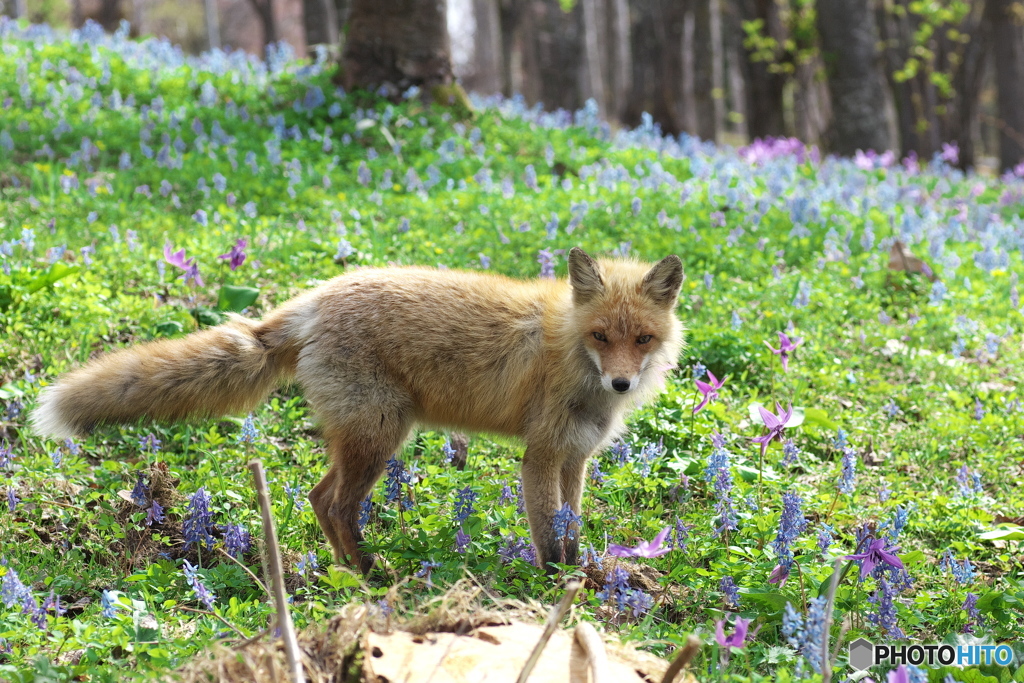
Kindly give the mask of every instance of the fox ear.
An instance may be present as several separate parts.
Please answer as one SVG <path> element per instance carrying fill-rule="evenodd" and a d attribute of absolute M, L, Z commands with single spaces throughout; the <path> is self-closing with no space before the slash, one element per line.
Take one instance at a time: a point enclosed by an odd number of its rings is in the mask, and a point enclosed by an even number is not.
<path fill-rule="evenodd" d="M 656 263 L 645 276 L 642 283 L 642 290 L 645 296 L 656 302 L 670 307 L 674 306 L 680 290 L 683 278 L 682 264 L 678 256 L 671 255 Z"/>
<path fill-rule="evenodd" d="M 580 247 L 574 247 L 569 251 L 568 266 L 570 283 L 573 289 L 573 298 L 575 303 L 581 304 L 600 294 L 604 291 L 604 285 L 596 264 Z"/>

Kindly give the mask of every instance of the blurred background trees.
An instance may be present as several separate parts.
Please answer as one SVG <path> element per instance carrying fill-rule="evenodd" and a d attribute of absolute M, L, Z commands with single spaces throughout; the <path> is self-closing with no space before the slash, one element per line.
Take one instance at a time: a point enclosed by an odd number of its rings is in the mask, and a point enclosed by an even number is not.
<path fill-rule="evenodd" d="M 851 155 L 859 149 L 887 150 L 927 160 L 957 144 L 957 163 L 968 168 L 983 162 L 1007 171 L 1024 161 L 1024 4 L 1016 0 L 446 0 L 0 0 L 3 14 L 76 27 L 90 18 L 112 31 L 126 18 L 140 34 L 162 34 L 192 51 L 215 45 L 261 53 L 268 43 L 281 39 L 300 53 L 325 45 L 344 67 L 339 81 L 349 86 L 396 88 L 450 81 L 453 73 L 470 92 L 520 94 L 529 105 L 578 110 L 590 98 L 611 122 L 634 127 L 647 112 L 665 132 L 736 144 L 760 136 L 793 136 L 834 153 Z"/>

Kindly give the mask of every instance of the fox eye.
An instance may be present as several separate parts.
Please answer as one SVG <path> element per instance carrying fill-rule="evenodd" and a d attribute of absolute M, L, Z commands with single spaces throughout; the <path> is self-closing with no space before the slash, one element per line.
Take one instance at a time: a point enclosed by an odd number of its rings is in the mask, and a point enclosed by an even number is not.
<path fill-rule="evenodd" d="M 653 336 L 651 335 L 643 335 L 638 338 L 637 341 L 638 344 L 643 345 L 648 343 L 652 340 Z"/>
<path fill-rule="evenodd" d="M 607 342 L 607 338 L 606 337 L 603 333 L 599 332 L 593 332 L 592 334 L 595 339 L 602 342 Z"/>

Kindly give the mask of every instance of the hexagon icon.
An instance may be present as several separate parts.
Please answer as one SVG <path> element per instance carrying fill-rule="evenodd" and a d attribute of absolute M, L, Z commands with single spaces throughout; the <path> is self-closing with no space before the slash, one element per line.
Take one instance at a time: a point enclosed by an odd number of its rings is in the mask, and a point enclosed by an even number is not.
<path fill-rule="evenodd" d="M 859 638 L 849 644 L 849 662 L 852 668 L 858 671 L 867 669 L 875 664 L 874 657 L 874 647 L 872 643 L 864 638 Z"/>

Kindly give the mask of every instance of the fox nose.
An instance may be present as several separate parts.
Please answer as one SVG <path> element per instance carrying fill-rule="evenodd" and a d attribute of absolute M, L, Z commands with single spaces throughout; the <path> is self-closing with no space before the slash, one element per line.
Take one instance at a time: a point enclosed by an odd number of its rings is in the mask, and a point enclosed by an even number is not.
<path fill-rule="evenodd" d="M 611 383 L 613 388 L 616 391 L 620 393 L 624 393 L 630 389 L 630 382 L 627 378 L 614 378 Z"/>

